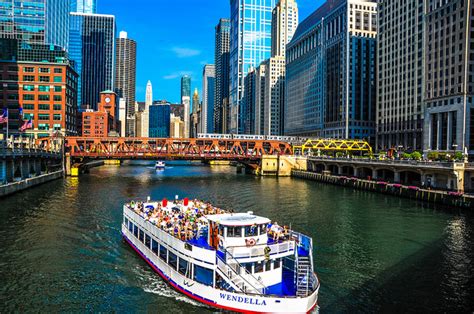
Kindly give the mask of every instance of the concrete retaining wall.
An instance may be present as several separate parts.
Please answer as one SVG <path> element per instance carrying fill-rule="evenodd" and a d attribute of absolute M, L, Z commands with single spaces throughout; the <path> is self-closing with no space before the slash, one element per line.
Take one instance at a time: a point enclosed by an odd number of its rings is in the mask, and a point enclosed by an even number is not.
<path fill-rule="evenodd" d="M 63 170 L 50 173 L 41 175 L 31 178 L 30 178 L 0 186 L 0 197 L 2 197 L 24 190 L 35 186 L 41 184 L 54 180 L 58 179 L 63 177 Z"/>
<path fill-rule="evenodd" d="M 416 187 L 405 186 L 398 184 L 390 184 L 383 182 L 377 182 L 354 178 L 350 178 L 341 176 L 325 175 L 318 173 L 294 170 L 291 175 L 294 177 L 305 179 L 353 188 L 408 198 L 434 204 L 438 204 L 455 207 L 467 208 L 471 209 L 474 208 L 474 197 L 467 195 L 456 195 L 441 191 L 420 189 Z"/>

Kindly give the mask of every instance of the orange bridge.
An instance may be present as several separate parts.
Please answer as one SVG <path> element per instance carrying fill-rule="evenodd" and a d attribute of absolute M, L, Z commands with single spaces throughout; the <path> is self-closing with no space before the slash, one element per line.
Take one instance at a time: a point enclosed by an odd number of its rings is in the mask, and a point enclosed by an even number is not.
<path fill-rule="evenodd" d="M 66 137 L 65 142 L 66 152 L 73 158 L 104 159 L 169 159 L 204 160 L 239 160 L 248 161 L 261 159 L 263 155 L 293 155 L 292 145 L 286 142 L 270 140 L 242 139 L 216 139 L 194 138 L 186 139 L 164 138 L 138 138 L 106 137 Z M 50 144 L 55 139 L 45 139 L 45 145 Z"/>

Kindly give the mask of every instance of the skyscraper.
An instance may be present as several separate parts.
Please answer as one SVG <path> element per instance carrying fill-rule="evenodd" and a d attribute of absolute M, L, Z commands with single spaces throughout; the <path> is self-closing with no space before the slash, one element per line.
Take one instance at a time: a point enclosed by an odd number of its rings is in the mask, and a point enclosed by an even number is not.
<path fill-rule="evenodd" d="M 141 137 L 149 137 L 149 133 L 150 127 L 149 129 L 150 110 L 150 106 L 152 106 L 153 102 L 153 97 L 152 84 L 150 80 L 149 80 L 146 87 L 145 104 L 144 109 L 140 116 L 141 120 L 140 127 L 141 128 L 139 132 Z"/>
<path fill-rule="evenodd" d="M 286 72 L 284 133 L 287 135 L 363 139 L 373 140 L 375 133 L 376 89 L 376 23 L 377 5 L 375 1 L 347 0 L 328 0 L 298 26 L 297 30 L 287 48 L 287 63 Z"/>
<path fill-rule="evenodd" d="M 473 111 L 474 103 L 474 35 L 472 1 L 464 0 L 455 0 L 442 2 L 430 0 L 425 2 L 426 6 L 425 26 L 424 65 L 424 123 L 423 133 L 424 137 L 423 145 L 424 151 L 443 151 L 451 152 L 456 151 L 474 153 L 474 115 Z"/>
<path fill-rule="evenodd" d="M 196 87 L 195 90 L 193 94 L 192 103 L 192 112 L 191 127 L 191 131 L 190 136 L 195 138 L 196 136 L 197 138 L 199 119 L 199 114 L 198 116 L 199 106 L 199 102 L 200 102 L 198 90 Z"/>
<path fill-rule="evenodd" d="M 170 103 L 162 103 L 160 104 L 155 104 L 149 107 L 149 136 L 152 137 L 162 138 L 166 138 L 170 137 Z"/>
<path fill-rule="evenodd" d="M 114 90 L 115 43 L 115 17 L 112 15 L 71 13 L 70 28 L 70 58 L 76 62 L 76 69 L 80 76 L 78 87 L 78 104 L 82 109 L 85 105 L 96 110 L 100 93 L 105 90 Z"/>
<path fill-rule="evenodd" d="M 94 14 L 96 13 L 96 1 L 94 0 L 70 0 L 71 2 L 71 12 Z"/>
<path fill-rule="evenodd" d="M 184 109 L 184 115 L 183 119 L 184 127 L 184 134 L 183 134 L 185 138 L 189 138 L 190 136 L 190 125 L 191 127 L 190 118 L 190 97 L 188 96 L 183 96 L 182 98 L 182 102 Z"/>
<path fill-rule="evenodd" d="M 125 98 L 126 106 L 127 125 L 125 134 L 128 136 L 134 136 L 134 130 L 133 119 L 131 119 L 135 113 L 135 108 L 136 76 L 136 43 L 134 40 L 127 38 L 127 32 L 122 31 L 116 41 L 116 51 L 115 58 L 116 62 L 115 69 L 115 90 L 120 98 Z"/>
<path fill-rule="evenodd" d="M 229 81 L 229 62 L 230 40 L 230 21 L 227 19 L 221 19 L 215 29 L 215 89 L 214 112 L 214 132 L 219 133 L 224 133 L 227 128 L 227 122 L 225 117 L 228 117 Z"/>
<path fill-rule="evenodd" d="M 298 25 L 298 10 L 297 3 L 293 0 L 280 0 L 276 7 L 272 11 L 272 57 L 265 61 L 265 68 L 266 72 L 265 81 L 263 115 L 263 124 L 259 131 L 266 135 L 282 135 L 283 131 L 283 115 L 285 95 L 286 46 L 291 40 L 295 32 Z"/>
<path fill-rule="evenodd" d="M 271 48 L 271 32 L 272 10 L 275 6 L 275 0 L 231 0 L 231 17 L 230 54 L 230 125 L 229 131 L 233 133 L 242 133 L 243 117 L 242 113 L 246 110 L 240 106 L 243 90 L 244 79 L 248 72 L 250 67 L 257 67 L 264 60 L 270 58 Z"/>
<path fill-rule="evenodd" d="M 424 36 L 423 32 L 424 6 L 424 1 L 408 0 L 402 5 L 397 1 L 384 1 L 379 1 L 378 12 L 379 27 L 377 39 L 378 65 L 377 138 L 377 149 L 387 149 L 402 146 L 406 149 L 422 149 L 423 107 L 423 48 Z"/>
<path fill-rule="evenodd" d="M 70 0 L 37 0 L 35 1 L 2 1 L 0 4 L 0 38 L 18 39 L 25 42 L 31 43 L 50 44 L 62 47 L 67 50 L 68 46 L 68 37 Z"/>
<path fill-rule="evenodd" d="M 203 69 L 203 76 L 202 85 L 203 83 L 202 92 L 202 97 L 201 120 L 201 133 L 214 133 L 214 122 L 215 92 L 215 65 L 210 65 L 205 65 Z"/>
<path fill-rule="evenodd" d="M 183 75 L 181 79 L 181 99 L 186 96 L 189 97 L 191 97 L 191 77 L 187 75 Z"/>

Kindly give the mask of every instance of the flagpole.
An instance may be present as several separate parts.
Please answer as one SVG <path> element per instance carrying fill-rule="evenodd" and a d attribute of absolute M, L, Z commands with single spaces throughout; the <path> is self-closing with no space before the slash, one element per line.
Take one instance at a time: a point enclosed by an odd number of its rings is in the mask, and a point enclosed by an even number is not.
<path fill-rule="evenodd" d="M 6 132 L 6 138 L 7 148 L 8 148 L 9 132 L 9 124 L 8 109 L 6 109 L 7 111 Z"/>

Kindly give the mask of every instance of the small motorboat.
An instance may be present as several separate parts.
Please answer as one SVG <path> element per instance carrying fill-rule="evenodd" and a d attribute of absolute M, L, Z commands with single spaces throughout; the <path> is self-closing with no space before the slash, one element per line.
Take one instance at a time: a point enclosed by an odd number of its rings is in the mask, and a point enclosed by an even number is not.
<path fill-rule="evenodd" d="M 166 166 L 164 161 L 156 161 L 155 165 L 155 169 L 165 169 L 165 165 Z"/>

